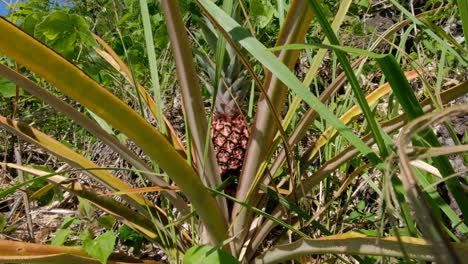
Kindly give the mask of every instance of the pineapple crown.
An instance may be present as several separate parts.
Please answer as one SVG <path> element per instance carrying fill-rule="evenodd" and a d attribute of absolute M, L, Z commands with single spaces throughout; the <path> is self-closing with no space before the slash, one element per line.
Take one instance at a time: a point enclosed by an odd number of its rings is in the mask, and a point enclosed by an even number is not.
<path fill-rule="evenodd" d="M 216 99 L 215 110 L 218 112 L 230 113 L 239 112 L 239 107 L 235 104 L 242 102 L 246 94 L 249 84 L 247 72 L 243 67 L 233 48 L 228 44 L 226 47 L 226 54 L 222 66 L 221 77 L 217 87 L 214 87 L 216 66 L 214 62 L 210 59 L 207 53 L 202 50 L 195 50 L 195 56 L 198 63 L 203 69 L 205 76 L 202 80 L 210 94 L 217 94 Z M 216 50 L 218 36 L 211 22 L 205 19 L 205 23 L 202 23 L 202 34 L 211 50 Z"/>

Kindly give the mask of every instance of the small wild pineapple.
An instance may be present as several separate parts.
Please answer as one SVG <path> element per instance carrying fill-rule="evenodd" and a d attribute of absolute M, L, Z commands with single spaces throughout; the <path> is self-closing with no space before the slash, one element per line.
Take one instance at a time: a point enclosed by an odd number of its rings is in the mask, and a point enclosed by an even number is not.
<path fill-rule="evenodd" d="M 216 95 L 211 127 L 211 136 L 218 165 L 219 171 L 224 181 L 229 175 L 238 176 L 242 167 L 249 136 L 249 128 L 241 109 L 243 104 L 243 98 L 249 86 L 246 72 L 243 68 L 233 49 L 227 44 L 224 60 L 221 66 L 221 75 L 217 87 L 215 87 L 215 77 L 216 65 L 208 57 L 205 52 L 195 51 L 196 58 L 206 74 L 205 84 L 209 92 Z M 202 24 L 202 33 L 205 40 L 209 47 L 214 51 L 217 49 L 218 36 L 212 24 L 207 20 L 205 20 L 206 24 Z"/>
<path fill-rule="evenodd" d="M 249 134 L 248 126 L 243 115 L 236 106 L 234 100 L 226 90 L 227 95 L 218 96 L 215 107 L 215 111 L 213 115 L 211 130 L 211 135 L 218 164 L 219 171 L 222 176 L 229 173 L 232 174 L 237 175 L 242 167 L 246 148 L 247 146 Z"/>

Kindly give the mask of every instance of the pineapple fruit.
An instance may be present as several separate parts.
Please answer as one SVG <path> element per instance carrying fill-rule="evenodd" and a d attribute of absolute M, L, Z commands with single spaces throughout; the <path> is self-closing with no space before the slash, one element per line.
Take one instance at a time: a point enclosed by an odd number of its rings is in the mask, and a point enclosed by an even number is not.
<path fill-rule="evenodd" d="M 222 65 L 221 77 L 218 86 L 214 88 L 216 66 L 203 52 L 195 51 L 197 60 L 206 74 L 205 85 L 211 94 L 216 94 L 216 97 L 210 131 L 215 153 L 217 159 L 219 172 L 224 180 L 229 176 L 238 176 L 242 167 L 249 136 L 249 126 L 244 117 L 242 110 L 242 101 L 249 86 L 246 71 L 242 69 L 242 65 L 231 47 L 227 44 L 224 63 Z M 202 31 L 205 39 L 212 50 L 216 50 L 216 46 L 217 36 L 210 22 L 208 20 Z"/>
<path fill-rule="evenodd" d="M 243 163 L 245 152 L 247 146 L 249 134 L 248 125 L 243 115 L 236 106 L 233 98 L 227 93 L 228 96 L 222 96 L 216 100 L 215 110 L 212 121 L 211 128 L 211 135 L 218 164 L 219 172 L 222 176 L 229 174 L 238 175 Z"/>

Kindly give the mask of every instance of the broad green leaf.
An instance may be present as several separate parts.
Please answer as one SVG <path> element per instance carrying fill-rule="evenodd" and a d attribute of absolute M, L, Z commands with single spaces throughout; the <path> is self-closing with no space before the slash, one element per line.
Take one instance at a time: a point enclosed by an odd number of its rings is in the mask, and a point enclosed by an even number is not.
<path fill-rule="evenodd" d="M 130 227 L 126 225 L 122 225 L 119 229 L 118 232 L 118 236 L 120 241 L 125 245 L 130 246 L 135 248 L 135 250 L 139 249 L 144 243 L 146 240 L 144 236 L 130 228 Z"/>
<path fill-rule="evenodd" d="M 1 78 L 0 79 L 0 97 L 12 97 L 16 96 L 16 88 L 15 84 L 5 79 Z M 23 95 L 24 93 L 22 89 L 19 90 L 19 95 Z"/>
<path fill-rule="evenodd" d="M 250 13 L 249 13 L 252 19 L 259 28 L 263 28 L 266 27 L 273 17 L 275 9 L 271 1 L 261 0 L 251 0 L 250 3 Z"/>
<path fill-rule="evenodd" d="M 86 240 L 83 242 L 83 246 L 87 253 L 92 256 L 100 260 L 103 264 L 107 263 L 108 258 L 113 251 L 116 239 L 116 235 L 113 231 L 108 231 L 93 240 Z"/>
<path fill-rule="evenodd" d="M 56 232 L 54 237 L 51 242 L 51 245 L 62 245 L 65 243 L 69 236 L 75 233 L 74 231 L 67 229 L 58 229 Z"/>
<path fill-rule="evenodd" d="M 209 246 L 195 246 L 189 249 L 186 253 L 183 260 L 183 264 L 241 264 L 238 260 L 231 255 L 219 249 Z"/>
<path fill-rule="evenodd" d="M 40 39 L 53 48 L 68 57 L 74 53 L 76 47 L 81 41 L 89 44 L 92 43 L 92 37 L 90 34 L 86 21 L 81 17 L 75 14 L 69 14 L 59 11 L 50 14 L 41 22 L 35 27 L 35 35 Z"/>
<path fill-rule="evenodd" d="M 86 228 L 82 231 L 81 232 L 78 237 L 79 240 L 83 241 L 88 240 L 92 240 L 94 236 L 92 233 L 92 232 L 88 226 L 87 228 Z"/>
<path fill-rule="evenodd" d="M 80 216 L 91 220 L 95 213 L 94 209 L 95 209 L 93 205 L 88 201 L 84 199 L 80 198 L 78 198 L 79 202 L 78 207 L 78 212 Z"/>
<path fill-rule="evenodd" d="M 47 14 L 45 13 L 38 13 L 36 12 L 29 15 L 25 18 L 23 23 L 21 25 L 22 28 L 27 32 L 32 35 L 34 35 L 35 30 L 36 26 L 40 23 Z"/>
<path fill-rule="evenodd" d="M 114 219 L 116 218 L 111 215 L 104 215 L 106 216 L 99 217 L 97 220 L 98 223 L 103 227 L 107 229 L 112 229 L 112 228 L 114 225 L 116 220 Z"/>

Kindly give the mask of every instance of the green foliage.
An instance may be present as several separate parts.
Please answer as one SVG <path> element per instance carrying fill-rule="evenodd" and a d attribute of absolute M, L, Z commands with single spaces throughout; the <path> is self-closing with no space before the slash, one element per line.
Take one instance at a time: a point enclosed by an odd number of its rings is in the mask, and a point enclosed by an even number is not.
<path fill-rule="evenodd" d="M 39 206 L 44 206 L 50 204 L 54 199 L 57 200 L 61 194 L 59 190 L 57 193 L 54 189 L 50 189 L 48 190 L 37 197 L 37 201 Z M 27 187 L 26 190 L 29 194 L 32 194 L 46 186 L 48 184 L 47 180 L 34 178 L 35 177 L 28 173 L 25 173 L 25 179 L 28 180 L 32 180 L 32 184 Z M 37 168 L 45 168 L 45 166 L 34 166 Z"/>
<path fill-rule="evenodd" d="M 11 12 L 8 16 L 11 21 L 24 21 L 24 19 L 32 14 L 37 13 L 47 13 L 52 12 L 61 8 L 57 1 L 41 0 L 29 0 L 27 1 L 18 1 L 13 5 L 9 6 L 10 8 L 14 8 L 14 12 Z"/>
<path fill-rule="evenodd" d="M 75 12 L 81 15 L 88 21 L 94 23 L 93 30 L 96 34 L 106 39 L 106 41 L 118 55 L 122 57 L 131 66 L 135 76 L 139 78 L 144 76 L 149 73 L 148 60 L 146 56 L 145 40 L 140 13 L 139 1 L 121 1 L 123 2 L 104 1 L 100 3 L 93 1 L 82 2 L 77 0 L 72 8 Z M 148 1 L 148 5 L 155 48 L 158 55 L 168 47 L 168 37 L 166 28 L 158 1 Z M 109 27 L 110 23 L 115 26 Z M 102 70 L 102 67 L 95 70 Z"/>
<path fill-rule="evenodd" d="M 2 215 L 0 215 L 0 232 L 4 232 L 3 231 L 7 223 L 6 218 Z"/>
<path fill-rule="evenodd" d="M 71 235 L 75 234 L 75 232 L 71 230 L 67 229 L 58 229 L 55 233 L 55 235 L 52 240 L 51 243 L 51 245 L 64 245 L 67 240 Z"/>
<path fill-rule="evenodd" d="M 243 1 L 256 33 L 250 34 L 239 5 L 235 0 L 232 12 L 228 1 L 180 1 L 182 18 L 178 20 L 173 7 L 163 15 L 161 4 L 172 5 L 176 2 L 147 0 L 150 29 L 146 27 L 146 40 L 151 31 L 154 44 L 146 43 L 138 1 L 79 1 L 64 10 L 37 0 L 19 5 L 19 9 L 10 16 L 28 32 L 78 65 L 86 74 L 61 61 L 70 74 L 65 78 L 42 72 L 45 79 L 56 85 L 79 110 L 97 122 L 99 128 L 86 133 L 84 142 L 97 142 L 104 133 L 119 141 L 107 144 L 142 174 L 148 173 L 146 182 L 163 189 L 155 198 L 156 207 L 148 200 L 122 195 L 122 200 L 102 196 L 91 188 L 74 192 L 79 196 L 78 216 L 66 218 L 50 244 L 59 245 L 82 245 L 87 253 L 105 263 L 114 248 L 116 240 L 138 251 L 147 243 L 156 243 L 168 254 L 171 261 L 189 263 L 239 263 L 238 258 L 245 262 L 290 260 L 305 254 L 321 254 L 316 260 L 325 261 L 329 254 L 348 254 L 350 260 L 365 263 L 387 261 L 381 257 L 356 257 L 355 254 L 393 256 L 397 262 L 408 259 L 400 250 L 403 246 L 417 259 L 436 262 L 440 256 L 455 257 L 450 253 L 434 250 L 432 241 L 417 238 L 426 236 L 418 215 L 411 213 L 406 204 L 410 193 L 396 176 L 400 164 L 394 144 L 403 123 L 425 114 L 422 105 L 428 109 L 429 101 L 421 103 L 423 95 L 431 98 L 435 109 L 449 97 L 443 95 L 447 79 L 460 70 L 466 50 L 445 29 L 444 23 L 457 13 L 450 8 L 416 17 L 395 3 L 386 11 L 406 15 L 410 19 L 395 25 L 402 34 L 384 33 L 362 22 L 377 4 L 368 0 L 352 1 L 334 30 L 330 23 L 340 7 L 350 1 L 310 1 L 316 14 L 297 23 L 293 17 L 291 23 L 307 29 L 309 34 L 295 39 L 287 33 L 302 31 L 286 23 L 281 13 L 299 2 L 254 0 Z M 164 90 L 148 89 L 158 81 L 155 74 L 161 74 L 161 88 L 182 85 L 174 80 L 194 80 L 181 89 L 183 106 L 186 121 L 205 120 L 205 111 L 195 111 L 195 103 L 206 107 L 207 94 L 199 100 L 192 96 L 199 88 L 196 84 L 201 77 L 212 89 L 216 84 L 229 86 L 234 71 L 246 71 L 255 69 L 242 77 L 246 87 L 262 87 L 271 93 L 272 105 L 254 104 L 259 97 L 265 99 L 263 92 L 251 93 L 249 111 L 257 110 L 257 116 L 251 118 L 256 136 L 249 148 L 251 163 L 241 175 L 232 175 L 238 197 L 233 198 L 220 191 L 208 191 L 205 187 L 219 186 L 219 174 L 209 172 L 210 159 L 192 158 L 193 153 L 210 153 L 211 145 L 201 150 L 197 142 L 208 142 L 209 137 L 196 136 L 199 131 L 190 124 L 183 138 L 188 150 L 186 156 L 169 138 L 155 129 L 155 115 L 148 102 L 140 100 L 151 94 L 160 111 L 175 95 L 159 100 Z M 455 241 L 468 232 L 466 225 L 467 204 L 459 179 L 448 175 L 455 173 L 445 157 L 420 158 L 438 169 L 446 179 L 436 184 L 433 176 L 415 168 L 417 181 L 413 186 L 422 186 L 424 196 L 442 229 L 441 233 Z M 423 67 L 430 74 L 436 59 L 440 59 L 436 94 L 431 75 L 423 76 L 424 92 L 414 93 L 402 71 Z M 94 52 L 96 45 L 89 28 L 106 41 L 130 69 L 127 73 L 106 54 Z M 279 145 L 286 139 L 264 140 L 270 132 L 273 138 L 278 126 L 272 116 L 282 121 L 283 109 L 292 109 L 293 122 L 284 126 L 289 144 Z M 47 186 L 50 176 L 33 179 L 27 174 L 28 180 L 0 193 L 4 197 L 23 186 L 30 194 Z M 279 21 L 284 29 L 283 35 L 295 43 L 312 42 L 313 51 L 305 51 L 302 58 L 294 50 L 310 48 L 306 45 L 287 45 L 266 50 L 275 43 L 280 32 Z M 14 99 L 16 86 L 0 78 L 0 100 Z M 427 148 L 439 145 L 431 130 L 412 142 Z M 393 89 L 381 94 L 371 104 L 366 97 L 387 80 Z M 339 117 L 353 106 L 365 113 L 365 120 L 356 113 L 355 120 L 344 121 Z M 461 213 L 455 211 L 433 185 L 444 185 Z M 381 37 L 392 44 L 382 49 L 384 54 L 375 54 L 373 37 Z M 93 155 L 68 141 L 79 133 L 74 131 L 72 136 L 62 138 L 63 145 L 89 156 Z M 136 157 L 118 150 L 117 143 L 137 142 L 125 151 L 146 153 Z M 61 197 L 50 190 L 38 200 L 43 205 Z M 337 128 L 338 134 L 321 142 L 315 139 L 331 128 Z M 189 53 L 195 49 L 200 70 L 194 74 L 190 69 L 193 59 Z M 176 63 L 176 76 L 169 43 L 173 50 L 186 52 Z M 31 107 L 24 117 L 43 105 L 23 96 Z M 417 11 L 448 3 L 442 1 L 430 1 Z M 55 127 L 45 118 L 40 118 L 46 131 L 54 131 Z M 111 189 L 120 189 L 111 184 L 116 178 L 98 179 Z M 309 80 L 301 83 L 296 74 L 308 70 Z M 21 69 L 30 79 L 42 84 L 42 78 Z M 454 244 L 455 255 L 464 252 L 465 244 Z M 280 236 L 287 231 L 294 234 L 289 244 Z M 229 215 L 234 204 L 242 208 L 239 215 Z M 169 17 L 182 27 L 170 31 Z M 86 83 L 85 91 L 68 83 Z M 398 245 L 400 235 L 414 236 Z M 341 232 L 350 228 L 367 236 Z M 206 12 L 219 23 L 207 23 Z M 0 231 L 6 226 L 6 218 L 0 218 Z M 251 237 L 243 233 L 251 228 L 256 228 Z M 111 213 L 97 218 L 102 208 Z M 284 101 L 277 95 L 288 93 L 289 99 Z M 318 155 L 307 156 L 316 145 Z M 221 41 L 221 30 L 225 31 L 227 42 Z M 136 83 L 141 83 L 144 89 L 135 92 Z M 334 45 L 318 44 L 329 38 Z M 299 244 L 307 248 L 304 252 L 296 251 Z M 329 237 L 312 240 L 309 235 Z M 200 72 L 216 77 L 207 80 Z M 401 118 L 397 126 L 390 117 Z M 95 238 L 96 232 L 103 229 L 108 230 Z M 356 38 L 361 40 L 358 49 L 354 47 Z M 346 73 L 340 84 L 339 77 L 342 70 Z M 156 127 L 165 128 L 160 118 Z M 298 108 L 291 107 L 297 96 Z M 186 30 L 194 37 L 187 41 Z M 178 188 L 170 197 L 170 187 Z M 25 67 L 39 66 L 34 61 Z M 121 223 L 118 218 L 124 218 L 128 226 Z M 223 4 L 224 11 L 213 3 Z M 363 246 L 354 250 L 357 241 Z M 235 240 L 227 239 L 234 232 Z M 265 245 L 265 254 L 258 254 Z M 247 242 L 246 252 L 240 250 Z M 7 63 L 13 69 L 13 59 Z M 345 86 L 351 84 L 353 93 Z M 207 229 L 198 228 L 201 222 Z M 406 111 L 406 118 L 398 113 Z M 68 128 L 64 120 L 60 126 Z M 0 124 L 13 131 L 8 124 Z M 301 60 L 295 64 L 297 55 Z"/>
<path fill-rule="evenodd" d="M 88 211 L 88 218 L 66 217 L 58 230 L 56 231 L 54 236 L 50 243 L 52 245 L 58 246 L 65 245 L 74 246 L 81 244 L 88 254 L 104 262 L 112 252 L 117 236 L 113 231 L 107 231 L 95 238 L 92 230 L 95 230 L 99 225 L 103 227 L 107 230 L 112 230 L 116 220 L 112 215 L 106 215 L 102 216 L 95 220 L 88 219 L 93 211 L 88 202 L 87 202 L 80 198 L 80 211 Z M 132 229 L 131 232 L 136 233 Z"/>
<path fill-rule="evenodd" d="M 93 234 L 89 228 L 84 228 L 84 230 L 80 232 L 79 236 L 78 237 L 79 240 L 82 241 L 92 240 L 94 238 Z"/>
<path fill-rule="evenodd" d="M 16 85 L 13 83 L 3 78 L 0 78 L 0 97 L 8 98 L 16 96 Z M 19 89 L 19 95 L 24 95 L 24 93 L 22 89 Z"/>
<path fill-rule="evenodd" d="M 58 12 L 54 12 L 46 16 L 42 21 L 38 23 L 34 30 L 35 36 L 68 58 L 72 58 L 85 46 L 92 45 L 94 41 L 89 32 L 89 27 L 83 18 L 75 14 L 70 14 L 59 11 Z"/>
<path fill-rule="evenodd" d="M 93 46 L 94 42 L 89 30 L 89 26 L 85 20 L 81 16 L 74 14 L 70 14 L 63 11 L 55 11 L 51 13 L 39 12 L 31 12 L 24 20 L 22 26 L 25 30 L 56 50 L 68 58 L 73 59 L 86 47 Z"/>
<path fill-rule="evenodd" d="M 118 233 L 118 237 L 121 242 L 125 245 L 134 248 L 137 253 L 146 241 L 147 243 L 147 239 L 139 233 L 135 231 L 126 225 L 124 224 L 119 228 Z"/>
<path fill-rule="evenodd" d="M 231 255 L 222 250 L 209 246 L 195 246 L 186 251 L 183 261 L 184 264 L 239 264 L 240 262 L 235 258 Z"/>
<path fill-rule="evenodd" d="M 89 219 L 93 219 L 95 214 L 95 209 L 93 205 L 87 200 L 80 198 L 77 199 L 79 200 L 78 209 L 79 214 L 82 218 Z"/>
<path fill-rule="evenodd" d="M 363 221 L 374 222 L 375 220 L 375 216 L 373 213 L 364 211 L 366 204 L 367 203 L 363 200 L 360 200 L 357 205 L 356 210 L 357 211 L 352 211 L 349 215 L 349 220 L 352 222 L 357 223 Z M 365 233 L 363 234 L 369 235 L 369 233 Z"/>
<path fill-rule="evenodd" d="M 254 23 L 257 27 L 261 29 L 266 27 L 270 22 L 273 19 L 273 15 L 275 10 L 273 5 L 271 1 L 263 0 L 251 0 L 249 1 L 250 5 L 250 13 L 249 13 Z"/>
<path fill-rule="evenodd" d="M 110 215 L 106 215 L 98 218 L 97 221 L 101 226 L 107 229 L 112 229 L 116 221 L 115 217 Z"/>
<path fill-rule="evenodd" d="M 87 253 L 92 256 L 100 260 L 103 264 L 107 263 L 108 258 L 113 251 L 116 239 L 116 235 L 113 231 L 108 231 L 93 239 L 87 239 L 83 241 L 83 246 Z"/>
<path fill-rule="evenodd" d="M 68 228 L 72 225 L 76 225 L 81 223 L 82 222 L 79 218 L 75 217 L 67 216 L 69 217 L 65 217 L 60 228 L 63 229 Z"/>

